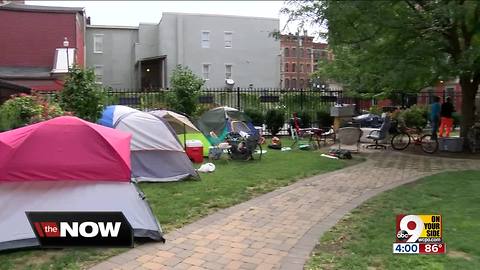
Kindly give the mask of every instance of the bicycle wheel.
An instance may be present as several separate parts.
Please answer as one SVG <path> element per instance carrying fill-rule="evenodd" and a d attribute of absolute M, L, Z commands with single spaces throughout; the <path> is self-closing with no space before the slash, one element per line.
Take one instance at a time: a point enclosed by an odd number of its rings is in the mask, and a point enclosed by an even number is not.
<path fill-rule="evenodd" d="M 403 150 L 407 148 L 410 145 L 411 139 L 409 135 L 409 134 L 402 132 L 394 135 L 391 140 L 391 145 L 393 149 L 398 150 Z"/>
<path fill-rule="evenodd" d="M 426 134 L 428 135 L 423 135 L 421 138 L 421 146 L 423 151 L 427 153 L 431 154 L 435 153 L 438 149 L 439 145 L 438 140 L 433 138 L 432 137 L 430 134 Z"/>

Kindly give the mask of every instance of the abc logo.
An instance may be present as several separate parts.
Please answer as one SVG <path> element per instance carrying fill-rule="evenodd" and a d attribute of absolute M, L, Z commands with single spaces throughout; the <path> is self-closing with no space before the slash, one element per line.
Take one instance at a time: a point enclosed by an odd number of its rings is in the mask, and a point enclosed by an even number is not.
<path fill-rule="evenodd" d="M 396 235 L 398 240 L 403 241 L 407 240 L 411 235 L 409 235 L 407 231 L 403 230 L 399 230 L 401 231 L 398 231 L 397 235 Z"/>

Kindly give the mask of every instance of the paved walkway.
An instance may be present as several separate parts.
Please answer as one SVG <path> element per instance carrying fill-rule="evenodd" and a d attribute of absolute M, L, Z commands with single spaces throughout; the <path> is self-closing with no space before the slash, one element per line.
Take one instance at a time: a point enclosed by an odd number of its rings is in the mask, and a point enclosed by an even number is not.
<path fill-rule="evenodd" d="M 480 161 L 440 158 L 433 156 L 419 156 L 387 151 L 379 151 L 371 154 L 363 154 L 369 158 L 366 162 L 337 171 L 312 177 L 211 215 L 165 236 L 167 240 L 166 244 L 151 243 L 137 247 L 97 265 L 92 269 L 302 269 L 312 250 L 322 234 L 337 222 L 340 218 L 365 200 L 381 192 L 430 174 L 447 170 L 480 169 Z"/>

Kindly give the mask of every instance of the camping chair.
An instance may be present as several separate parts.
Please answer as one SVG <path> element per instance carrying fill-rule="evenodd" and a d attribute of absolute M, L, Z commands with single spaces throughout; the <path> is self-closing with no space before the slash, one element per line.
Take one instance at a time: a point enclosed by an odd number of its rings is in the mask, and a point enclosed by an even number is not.
<path fill-rule="evenodd" d="M 298 119 L 296 113 L 294 113 L 293 116 L 293 125 L 290 126 L 291 134 L 293 142 L 294 141 L 291 147 L 295 146 L 297 144 L 300 149 L 306 149 L 310 148 L 310 147 L 314 149 L 318 148 L 318 144 L 314 139 L 316 132 L 319 132 L 319 129 L 313 128 L 300 128 Z M 308 137 L 308 142 L 307 140 Z"/>
<path fill-rule="evenodd" d="M 366 146 L 366 148 L 382 149 L 386 149 L 388 147 L 387 146 L 383 144 L 379 144 L 378 142 L 387 138 L 391 124 L 390 118 L 387 115 L 383 120 L 383 122 L 380 128 L 381 129 L 376 129 L 371 131 L 367 136 L 366 138 L 371 139 L 375 142 L 375 144 L 371 144 Z"/>
<path fill-rule="evenodd" d="M 338 148 L 341 149 L 341 145 L 356 145 L 357 150 L 355 151 L 359 152 L 359 147 L 360 139 L 362 135 L 362 132 L 360 128 L 356 127 L 345 127 L 338 129 L 336 136 L 339 142 L 339 144 Z"/>

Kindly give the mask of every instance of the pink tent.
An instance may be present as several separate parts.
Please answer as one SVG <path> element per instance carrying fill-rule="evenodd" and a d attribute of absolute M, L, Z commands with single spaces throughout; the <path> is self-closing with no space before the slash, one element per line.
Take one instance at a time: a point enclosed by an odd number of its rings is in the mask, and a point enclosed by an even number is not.
<path fill-rule="evenodd" d="M 161 229 L 146 200 L 139 192 L 134 183 L 130 182 L 131 173 L 130 158 L 130 143 L 131 135 L 114 129 L 87 122 L 75 117 L 59 117 L 54 119 L 3 133 L 0 133 L 0 207 L 0 250 L 13 249 L 40 245 L 24 213 L 33 211 L 82 212 L 96 212 L 109 211 L 122 212 L 132 226 L 135 237 L 146 237 L 159 241 L 163 240 Z"/>
<path fill-rule="evenodd" d="M 127 181 L 131 179 L 130 154 L 130 143 L 131 135 L 117 130 L 105 127 L 82 120 L 78 118 L 65 116 L 9 131 L 0 133 L 0 181 L 62 180 Z"/>

